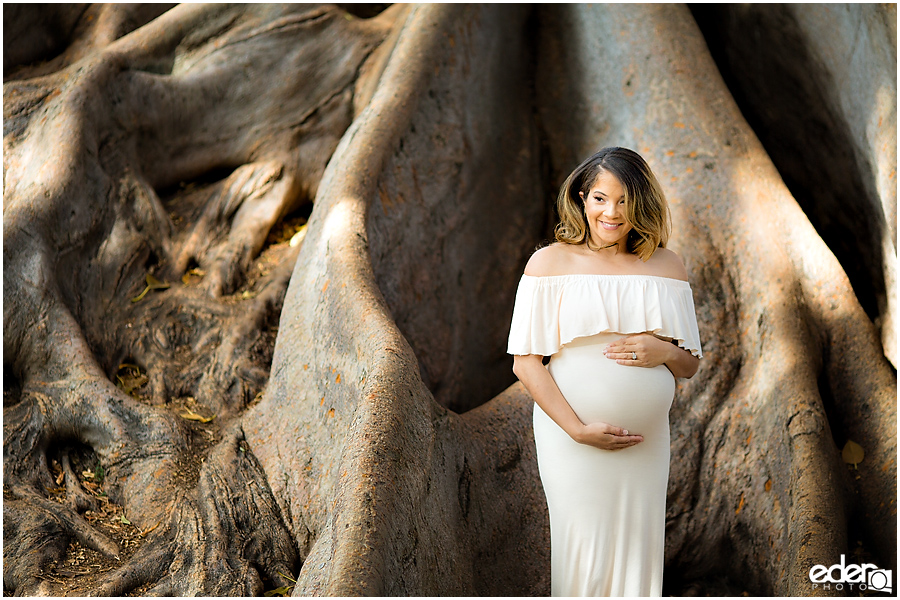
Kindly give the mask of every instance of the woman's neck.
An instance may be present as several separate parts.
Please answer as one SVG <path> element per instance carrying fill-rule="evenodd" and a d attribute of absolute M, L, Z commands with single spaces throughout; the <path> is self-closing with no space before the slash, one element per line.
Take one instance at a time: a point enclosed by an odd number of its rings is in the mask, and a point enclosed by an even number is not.
<path fill-rule="evenodd" d="M 587 250 L 589 252 L 599 255 L 610 257 L 622 254 L 623 255 L 628 254 L 626 240 L 622 240 L 614 243 L 599 243 L 591 237 L 587 237 L 583 245 Z"/>

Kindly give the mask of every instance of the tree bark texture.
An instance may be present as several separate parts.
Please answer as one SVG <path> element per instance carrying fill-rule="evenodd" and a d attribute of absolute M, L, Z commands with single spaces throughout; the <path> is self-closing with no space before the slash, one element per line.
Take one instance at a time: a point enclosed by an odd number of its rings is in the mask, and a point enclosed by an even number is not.
<path fill-rule="evenodd" d="M 756 72 L 731 67 L 726 85 L 714 60 L 748 51 L 704 36 L 697 24 L 754 22 L 776 38 L 787 20 L 810 57 L 823 51 L 816 41 L 855 22 L 867 35 L 843 42 L 871 73 L 895 73 L 896 33 L 877 8 L 765 7 L 706 13 L 678 5 L 394 5 L 371 17 L 354 7 L 297 5 L 87 5 L 41 14 L 4 6 L 4 29 L 16 27 L 17 52 L 4 56 L 4 588 L 18 594 L 55 593 L 46 574 L 74 542 L 122 561 L 87 592 L 249 596 L 280 587 L 299 595 L 532 595 L 549 593 L 549 531 L 531 431 L 532 400 L 513 378 L 505 346 L 517 280 L 531 251 L 551 231 L 553 190 L 582 158 L 603 145 L 626 145 L 644 154 L 668 193 L 675 224 L 671 246 L 684 258 L 694 292 L 705 357 L 695 378 L 679 383 L 672 411 L 672 459 L 668 497 L 665 593 L 812 594 L 808 569 L 850 554 L 857 540 L 882 569 L 896 564 L 896 373 L 892 366 L 896 139 L 890 119 L 896 120 L 896 82 L 873 76 L 853 81 L 875 105 L 859 105 L 839 82 L 847 68 L 836 55 L 816 60 L 808 88 L 826 91 L 820 114 L 845 125 L 839 150 L 814 148 L 802 156 L 848 172 L 838 183 L 866 190 L 851 201 L 780 160 L 767 136 L 779 121 L 758 116 L 765 97 L 729 91 L 754 85 Z M 128 556 L 84 517 L 93 502 L 72 466 L 89 454 L 105 471 L 104 490 L 142 532 L 141 546 Z M 779 99 L 766 112 L 787 119 L 779 148 L 800 148 L 808 123 Z M 313 207 L 296 245 L 272 242 L 272 231 Z M 828 234 L 837 208 L 853 212 L 851 235 Z M 848 439 L 866 450 L 855 471 L 840 459 Z"/>
<path fill-rule="evenodd" d="M 697 5 L 693 10 L 713 48 L 714 56 L 736 100 L 800 206 L 842 264 L 864 309 L 880 330 L 885 354 L 896 368 L 896 220 L 896 5 L 824 5 L 812 10 L 788 4 L 767 8 L 760 6 Z"/>

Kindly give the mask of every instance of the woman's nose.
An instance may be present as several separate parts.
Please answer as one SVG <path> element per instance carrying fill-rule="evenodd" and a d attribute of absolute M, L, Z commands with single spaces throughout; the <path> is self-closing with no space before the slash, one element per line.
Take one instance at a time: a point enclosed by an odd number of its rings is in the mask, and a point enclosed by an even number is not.
<path fill-rule="evenodd" d="M 609 202 L 604 208 L 603 213 L 608 216 L 617 216 L 619 212 L 619 207 L 618 203 L 613 202 Z"/>

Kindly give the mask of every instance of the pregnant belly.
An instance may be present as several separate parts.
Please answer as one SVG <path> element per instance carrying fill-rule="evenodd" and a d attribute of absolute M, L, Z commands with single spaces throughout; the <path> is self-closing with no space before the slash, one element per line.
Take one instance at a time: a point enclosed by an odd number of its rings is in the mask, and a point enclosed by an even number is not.
<path fill-rule="evenodd" d="M 668 431 L 668 413 L 674 396 L 675 384 L 674 377 L 664 365 L 650 368 L 621 365 L 603 356 L 603 350 L 609 342 L 622 338 L 622 333 L 603 333 L 591 337 L 579 338 L 563 347 L 550 361 L 548 368 L 563 395 L 583 423 L 602 422 L 628 429 L 630 433 L 648 435 L 663 428 Z"/>

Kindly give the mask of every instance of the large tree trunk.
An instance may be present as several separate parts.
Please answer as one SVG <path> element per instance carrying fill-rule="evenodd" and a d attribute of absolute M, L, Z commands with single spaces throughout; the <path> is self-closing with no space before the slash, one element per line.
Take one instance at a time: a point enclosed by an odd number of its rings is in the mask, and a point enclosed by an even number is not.
<path fill-rule="evenodd" d="M 799 204 L 845 269 L 860 303 L 880 330 L 885 354 L 896 368 L 897 217 L 896 70 L 896 4 L 860 4 L 807 7 L 792 4 L 774 5 L 699 5 L 693 8 L 730 90 Z"/>
<path fill-rule="evenodd" d="M 549 592 L 549 526 L 534 455 L 530 397 L 513 379 L 504 349 L 516 283 L 530 251 L 548 234 L 553 190 L 582 157 L 602 145 L 626 145 L 644 154 L 664 184 L 676 219 L 672 246 L 685 259 L 694 291 L 705 355 L 697 377 L 679 384 L 672 414 L 672 461 L 667 514 L 666 593 L 812 594 L 809 567 L 834 563 L 860 540 L 869 560 L 890 569 L 896 561 L 896 378 L 871 319 L 892 313 L 887 299 L 867 316 L 838 260 L 810 223 L 729 94 L 691 14 L 684 6 L 394 6 L 369 19 L 337 7 L 181 5 L 159 16 L 143 6 L 91 6 L 40 21 L 21 9 L 8 15 L 44 33 L 4 69 L 4 582 L 16 594 L 90 590 L 102 593 L 251 594 L 286 585 L 300 594 L 531 595 Z M 102 488 L 142 532 L 136 549 L 122 548 L 85 518 L 98 509 L 83 471 L 98 462 L 105 472 Z M 71 551 L 71 541 L 124 561 L 123 567 L 63 589 L 49 574 Z M 850 439 L 867 451 L 856 471 L 842 463 L 839 450 Z"/>

